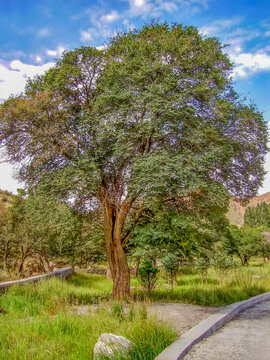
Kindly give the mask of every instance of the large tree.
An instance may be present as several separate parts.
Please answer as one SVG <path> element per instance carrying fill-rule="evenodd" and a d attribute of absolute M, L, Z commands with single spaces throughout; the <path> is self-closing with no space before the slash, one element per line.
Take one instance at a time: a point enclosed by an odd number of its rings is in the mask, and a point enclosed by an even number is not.
<path fill-rule="evenodd" d="M 217 38 L 203 38 L 196 28 L 154 23 L 145 26 L 141 29 L 118 35 L 109 41 L 104 50 L 86 47 L 65 53 L 55 66 L 44 75 L 29 81 L 24 94 L 9 99 L 1 106 L 0 121 L 0 140 L 8 161 L 20 164 L 20 177 L 30 186 L 34 187 L 42 184 L 43 190 L 87 211 L 93 211 L 101 207 L 103 211 L 107 256 L 114 283 L 112 296 L 120 298 L 130 295 L 129 271 L 125 253 L 125 248 L 133 228 L 150 201 L 161 201 L 179 204 L 189 204 L 190 209 L 195 209 L 197 202 L 193 203 L 193 198 L 219 198 L 229 194 L 244 200 L 254 195 L 263 178 L 263 159 L 266 152 L 267 132 L 262 116 L 254 106 L 245 106 L 232 89 L 231 76 L 232 66 Z M 124 227 L 128 216 L 133 216 L 133 226 Z"/>

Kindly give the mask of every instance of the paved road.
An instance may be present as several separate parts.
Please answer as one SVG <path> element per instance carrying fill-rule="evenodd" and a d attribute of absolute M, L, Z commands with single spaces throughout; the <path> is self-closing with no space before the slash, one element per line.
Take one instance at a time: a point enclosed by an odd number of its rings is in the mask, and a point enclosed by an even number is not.
<path fill-rule="evenodd" d="M 270 301 L 265 301 L 239 314 L 237 318 L 229 323 L 223 328 L 209 338 L 194 346 L 190 353 L 185 356 L 184 360 L 270 360 Z"/>

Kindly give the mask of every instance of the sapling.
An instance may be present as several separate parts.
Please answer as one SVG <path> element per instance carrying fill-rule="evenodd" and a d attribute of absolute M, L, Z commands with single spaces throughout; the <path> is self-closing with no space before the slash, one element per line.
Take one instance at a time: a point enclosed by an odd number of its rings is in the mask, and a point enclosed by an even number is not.
<path fill-rule="evenodd" d="M 173 287 L 174 279 L 176 275 L 176 273 L 179 268 L 179 258 L 177 255 L 170 253 L 161 259 L 161 260 L 164 269 L 167 275 L 170 280 L 171 284 L 171 289 L 173 292 Z"/>
<path fill-rule="evenodd" d="M 157 275 L 159 271 L 158 269 L 152 266 L 152 262 L 150 261 L 145 260 L 142 264 L 141 268 L 138 271 L 139 276 L 139 280 L 143 288 L 145 289 L 150 293 L 152 289 L 156 286 L 157 280 Z"/>
<path fill-rule="evenodd" d="M 222 285 L 222 280 L 223 274 L 227 272 L 228 270 L 234 266 L 234 262 L 232 256 L 228 256 L 228 254 L 222 248 L 218 248 L 215 252 L 211 261 L 211 264 L 215 269 L 219 275 L 220 283 L 220 288 Z"/>
<path fill-rule="evenodd" d="M 202 255 L 197 258 L 195 262 L 195 267 L 196 271 L 200 274 L 201 278 L 201 282 L 203 286 L 204 278 L 205 280 L 207 285 L 207 276 L 210 265 L 210 260 L 208 256 L 206 255 Z"/>

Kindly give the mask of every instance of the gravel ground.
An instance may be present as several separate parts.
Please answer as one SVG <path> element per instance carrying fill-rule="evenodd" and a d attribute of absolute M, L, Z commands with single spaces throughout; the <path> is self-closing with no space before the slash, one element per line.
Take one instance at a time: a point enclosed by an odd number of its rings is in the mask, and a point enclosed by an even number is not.
<path fill-rule="evenodd" d="M 168 322 L 177 332 L 180 335 L 193 327 L 203 320 L 221 309 L 221 307 L 212 307 L 193 305 L 188 304 L 168 303 L 155 303 L 147 307 L 149 313 L 155 316 L 162 322 Z"/>
<path fill-rule="evenodd" d="M 192 350 L 184 358 L 184 360 L 266 360 L 270 360 L 270 301 L 265 301 L 239 314 L 237 318 L 229 323 L 213 335 L 200 343 L 194 346 Z"/>
<path fill-rule="evenodd" d="M 147 305 L 148 314 L 152 315 L 157 317 L 160 322 L 166 322 L 173 326 L 173 327 L 177 332 L 180 335 L 199 323 L 199 322 L 213 314 L 221 309 L 220 307 L 209 307 L 193 305 L 186 304 L 170 303 L 153 303 Z M 70 311 L 73 315 L 74 313 L 80 316 L 87 316 L 97 312 L 99 309 L 99 305 L 82 305 L 78 306 L 74 306 Z M 102 304 L 105 306 L 107 304 Z"/>

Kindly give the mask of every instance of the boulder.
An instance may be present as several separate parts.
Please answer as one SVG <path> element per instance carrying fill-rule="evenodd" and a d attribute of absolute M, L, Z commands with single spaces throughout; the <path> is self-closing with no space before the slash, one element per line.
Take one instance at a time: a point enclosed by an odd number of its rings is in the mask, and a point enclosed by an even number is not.
<path fill-rule="evenodd" d="M 98 359 L 101 355 L 106 356 L 110 356 L 118 352 L 123 354 L 127 354 L 131 348 L 133 344 L 132 342 L 125 338 L 121 336 L 117 336 L 113 334 L 107 333 L 103 333 L 99 338 L 94 348 L 94 359 Z"/>

